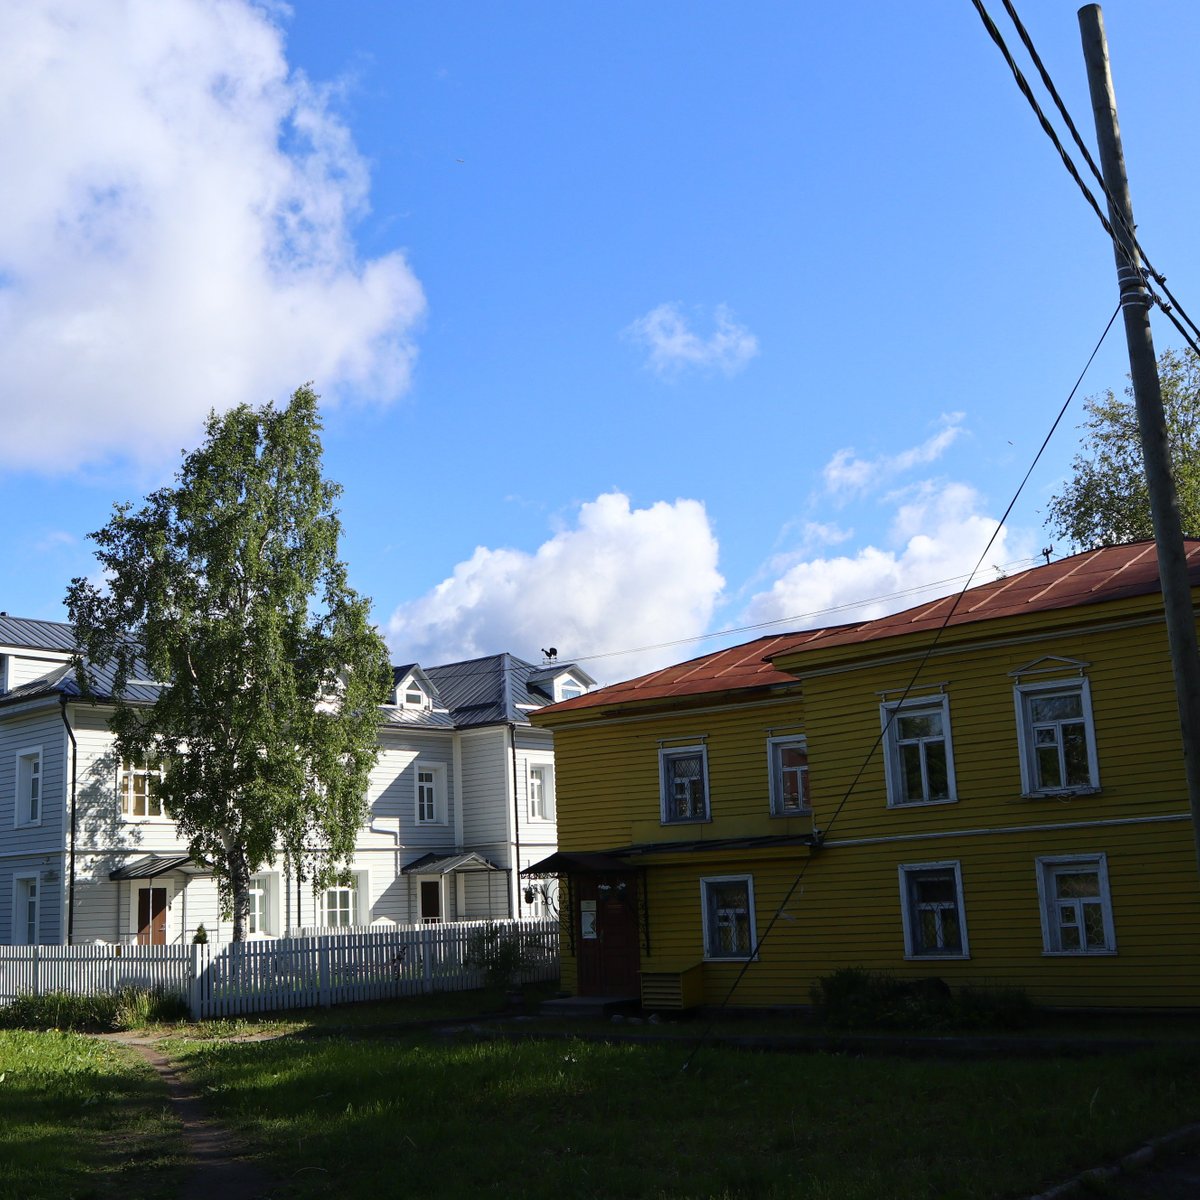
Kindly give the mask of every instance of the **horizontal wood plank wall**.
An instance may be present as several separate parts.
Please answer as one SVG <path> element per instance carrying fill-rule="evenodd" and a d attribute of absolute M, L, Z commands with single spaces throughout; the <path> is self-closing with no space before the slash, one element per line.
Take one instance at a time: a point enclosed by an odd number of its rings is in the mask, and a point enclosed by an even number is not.
<path fill-rule="evenodd" d="M 912 678 L 915 662 L 873 663 L 803 679 L 803 697 L 761 699 L 655 714 L 588 715 L 555 723 L 560 847 L 565 851 L 605 850 L 637 843 L 726 838 L 825 829 L 828 837 L 731 1000 L 739 1005 L 806 1003 L 815 979 L 842 966 L 867 966 L 910 977 L 939 976 L 951 984 L 1023 986 L 1037 1003 L 1071 1007 L 1200 1007 L 1200 892 L 1165 635 L 1160 623 L 1075 631 L 1054 628 L 1038 639 L 1034 617 L 1014 627 L 1019 643 L 954 645 L 925 664 L 915 694 L 948 696 L 958 801 L 888 808 L 879 738 L 881 698 L 895 699 Z M 1097 793 L 1035 798 L 1022 796 L 1013 674 L 1050 657 L 1083 661 L 1090 689 L 1100 781 Z M 644 968 L 703 959 L 700 879 L 706 875 L 750 873 L 754 880 L 757 931 L 763 934 L 810 851 L 797 845 L 764 850 L 711 851 L 643 858 L 653 954 L 642 958 Z M 1116 938 L 1116 954 L 1058 955 L 1045 953 L 1037 883 L 1038 857 L 1105 854 Z M 905 960 L 898 865 L 949 860 L 960 863 L 970 955 L 966 960 Z M 659 819 L 658 748 L 695 741 L 708 747 L 711 821 L 664 826 Z M 768 816 L 767 736 L 794 732 L 807 735 L 814 818 L 781 820 Z M 705 1003 L 724 1001 L 739 965 L 705 963 Z M 1079 624 L 1143 613 L 1145 604 L 1079 609 Z M 1078 669 L 1062 663 L 1060 672 L 1024 676 L 1029 680 L 1078 678 Z M 573 991 L 575 965 L 564 940 L 563 985 Z"/>

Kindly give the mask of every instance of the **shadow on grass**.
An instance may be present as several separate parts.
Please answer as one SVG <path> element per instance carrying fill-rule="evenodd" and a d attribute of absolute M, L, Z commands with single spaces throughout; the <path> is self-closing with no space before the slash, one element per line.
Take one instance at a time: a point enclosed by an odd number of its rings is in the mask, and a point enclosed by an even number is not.
<path fill-rule="evenodd" d="M 340 1197 L 375 1197 L 403 1186 L 429 1196 L 621 1197 L 789 1197 L 816 1200 L 877 1200 L 882 1196 L 976 1200 L 1017 1195 L 1129 1150 L 1142 1139 L 1188 1121 L 1200 1108 L 1200 1065 L 1194 1053 L 1160 1052 L 1066 1060 L 973 1063 L 743 1054 L 714 1047 L 685 1074 L 683 1048 L 623 1046 L 576 1042 L 480 1042 L 418 1035 L 402 1040 L 363 1037 L 181 1045 L 174 1048 L 218 1115 L 269 1157 L 296 1197 L 327 1193 L 334 1177 Z"/>

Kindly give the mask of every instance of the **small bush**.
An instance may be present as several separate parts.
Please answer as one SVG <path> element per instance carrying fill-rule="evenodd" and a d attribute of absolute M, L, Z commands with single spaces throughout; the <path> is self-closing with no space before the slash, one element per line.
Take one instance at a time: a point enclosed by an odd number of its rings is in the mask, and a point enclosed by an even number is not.
<path fill-rule="evenodd" d="M 1035 1010 L 1026 993 L 1020 988 L 967 986 L 954 993 L 941 978 L 902 979 L 886 973 L 856 967 L 841 969 L 819 979 L 810 992 L 813 1004 L 821 1020 L 832 1029 L 860 1029 L 932 1031 L 1012 1029 L 1029 1025 Z"/>
<path fill-rule="evenodd" d="M 40 1031 L 49 1029 L 83 1032 L 109 1032 L 140 1027 L 152 1023 L 186 1019 L 189 1009 L 180 994 L 157 987 L 149 989 L 129 987 L 116 992 L 81 995 L 57 992 L 35 995 L 27 993 L 20 995 L 10 1004 L 0 1008 L 0 1027 Z"/>
<path fill-rule="evenodd" d="M 192 939 L 193 944 L 207 944 L 209 940 L 209 936 L 205 926 L 202 922 L 197 928 Z"/>
<path fill-rule="evenodd" d="M 494 990 L 503 990 L 517 983 L 522 972 L 533 964 L 534 956 L 531 950 L 523 944 L 517 933 L 490 922 L 471 934 L 468 940 L 466 959 L 468 965 L 484 968 L 487 988 Z"/>

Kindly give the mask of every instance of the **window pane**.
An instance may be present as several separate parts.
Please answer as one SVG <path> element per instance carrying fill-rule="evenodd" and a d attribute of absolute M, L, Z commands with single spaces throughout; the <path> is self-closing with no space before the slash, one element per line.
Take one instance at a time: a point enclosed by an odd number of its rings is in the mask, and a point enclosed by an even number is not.
<path fill-rule="evenodd" d="M 705 816 L 702 761 L 699 755 L 670 757 L 667 761 L 671 809 L 668 815 L 675 819 L 701 818 Z"/>
<path fill-rule="evenodd" d="M 1083 908 L 1083 918 L 1085 943 L 1088 949 L 1106 949 L 1106 939 L 1105 935 L 1102 906 L 1098 903 L 1084 903 Z"/>
<path fill-rule="evenodd" d="M 1037 753 L 1038 787 L 1053 788 L 1062 786 L 1061 772 L 1057 746 L 1039 747 Z"/>
<path fill-rule="evenodd" d="M 1068 785 L 1083 786 L 1090 784 L 1090 778 L 1085 731 L 1083 723 L 1072 723 L 1062 726 L 1063 750 Z"/>
<path fill-rule="evenodd" d="M 948 774 L 945 742 L 925 743 L 926 766 L 929 790 L 929 799 L 949 799 Z"/>
<path fill-rule="evenodd" d="M 941 714 L 936 712 L 921 714 L 899 716 L 896 721 L 899 737 L 903 739 L 910 739 L 942 736 L 942 725 Z"/>
<path fill-rule="evenodd" d="M 904 800 L 921 800 L 925 798 L 923 777 L 921 767 L 921 747 L 919 743 L 911 743 L 900 746 L 903 775 Z"/>
<path fill-rule="evenodd" d="M 1056 886 L 1056 894 L 1059 899 L 1086 897 L 1099 897 L 1100 893 L 1099 874 L 1095 871 L 1060 871 L 1055 874 Z"/>
<path fill-rule="evenodd" d="M 953 903 L 956 899 L 955 881 L 952 874 L 940 872 L 934 873 L 930 872 L 916 877 L 915 890 L 916 897 L 919 903 L 948 902 Z"/>
<path fill-rule="evenodd" d="M 706 884 L 709 913 L 710 955 L 716 957 L 743 957 L 751 954 L 748 886 L 746 882 L 736 880 Z"/>
<path fill-rule="evenodd" d="M 1077 690 L 1069 693 L 1031 698 L 1030 711 L 1032 719 L 1035 723 L 1065 720 L 1083 717 L 1082 696 Z"/>

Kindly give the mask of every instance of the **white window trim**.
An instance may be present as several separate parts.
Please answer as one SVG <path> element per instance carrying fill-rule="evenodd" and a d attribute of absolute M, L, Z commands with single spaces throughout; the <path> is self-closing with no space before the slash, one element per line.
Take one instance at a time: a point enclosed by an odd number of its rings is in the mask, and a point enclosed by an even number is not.
<path fill-rule="evenodd" d="M 961 864 L 957 859 L 940 861 L 903 864 L 898 866 L 905 959 L 922 962 L 968 960 L 970 955 L 962 880 Z M 934 870 L 953 870 L 962 951 L 949 953 L 918 953 L 915 948 L 913 933 L 913 914 L 910 907 L 909 875 Z"/>
<path fill-rule="evenodd" d="M 548 823 L 555 821 L 555 779 L 554 764 L 547 762 L 526 762 L 526 809 L 528 821 L 539 823 Z M 542 779 L 542 815 L 535 816 L 532 809 L 532 783 L 535 773 L 540 774 Z"/>
<path fill-rule="evenodd" d="M 703 961 L 720 963 L 754 961 L 758 960 L 757 949 L 758 943 L 756 927 L 754 885 L 753 876 L 749 874 L 707 876 L 700 879 L 700 890 L 702 917 Z M 750 953 L 745 955 L 714 955 L 710 953 L 710 923 L 707 884 L 732 883 L 745 883 L 747 887 L 747 897 Z"/>
<path fill-rule="evenodd" d="M 1089 795 L 1101 790 L 1089 680 L 1085 676 L 1047 680 L 1018 684 L 1013 688 L 1017 726 L 1022 795 L 1029 798 L 1052 796 Z M 1071 786 L 1059 788 L 1039 788 L 1035 786 L 1036 774 L 1035 756 L 1036 751 L 1027 699 L 1040 693 L 1078 691 L 1081 697 L 1090 783 L 1085 786 Z"/>
<path fill-rule="evenodd" d="M 35 885 L 34 906 L 35 910 L 34 925 L 36 934 L 40 939 L 41 921 L 42 884 L 39 872 L 15 873 L 12 880 L 12 916 L 11 939 L 13 945 L 31 945 L 39 943 L 27 941 L 28 925 L 25 916 L 20 921 L 20 938 L 18 941 L 18 907 L 21 897 L 21 884 L 32 881 Z"/>
<path fill-rule="evenodd" d="M 45 808 L 45 791 L 43 746 L 39 745 L 16 750 L 14 760 L 14 827 L 36 827 L 42 824 Z M 37 763 L 38 793 L 38 810 L 36 818 L 21 815 L 28 812 L 28 796 L 22 796 L 22 764 L 25 759 L 35 759 Z"/>
<path fill-rule="evenodd" d="M 277 936 L 278 925 L 277 918 L 279 890 L 279 876 L 277 872 L 266 872 L 253 875 L 250 882 L 250 889 L 252 894 L 256 891 L 261 893 L 263 900 L 263 928 L 253 933 L 247 932 L 248 937 L 272 937 Z M 253 915 L 253 901 L 249 912 Z"/>
<path fill-rule="evenodd" d="M 349 928 L 370 925 L 370 909 L 369 872 L 354 870 L 343 876 L 348 882 L 334 884 L 316 893 L 318 928 Z M 330 890 L 348 888 L 351 894 L 350 926 L 328 926 L 325 920 L 327 912 L 326 898 Z"/>
<path fill-rule="evenodd" d="M 447 800 L 447 767 L 444 762 L 419 759 L 414 760 L 413 768 L 414 794 L 414 819 L 418 826 L 443 826 L 448 823 Z M 434 803 L 434 817 L 430 819 L 421 817 L 420 788 L 420 773 L 427 770 L 433 774 Z"/>
<path fill-rule="evenodd" d="M 660 822 L 665 825 L 683 825 L 711 821 L 711 802 L 707 761 L 707 747 L 703 742 L 692 745 L 676 745 L 659 748 Z M 700 756 L 704 806 L 704 815 L 697 817 L 673 818 L 669 816 L 670 798 L 668 792 L 668 762 L 671 758 L 692 756 L 696 754 Z"/>
<path fill-rule="evenodd" d="M 787 817 L 812 815 L 812 804 L 804 805 L 794 810 L 784 810 L 783 805 L 782 770 L 782 759 L 778 752 L 787 747 L 800 747 L 807 754 L 807 741 L 804 735 L 792 735 L 788 736 L 772 736 L 767 738 L 767 747 L 770 813 L 774 817 Z"/>
<path fill-rule="evenodd" d="M 948 695 L 942 694 L 933 696 L 910 697 L 900 701 L 885 702 L 880 706 L 881 726 L 884 732 L 884 760 L 887 808 L 924 807 L 956 803 L 958 799 L 952 743 Z M 939 799 L 908 800 L 903 798 L 903 776 L 898 735 L 899 717 L 924 710 L 938 710 L 941 714 L 946 761 L 948 797 Z"/>
<path fill-rule="evenodd" d="M 1075 854 L 1040 856 L 1036 860 L 1036 874 L 1042 930 L 1044 956 L 1076 958 L 1081 957 L 1114 956 L 1117 950 L 1107 867 L 1106 852 L 1089 854 Z M 1089 867 L 1097 870 L 1106 944 L 1104 948 L 1064 949 L 1057 945 L 1057 921 L 1051 907 L 1057 902 L 1049 886 L 1049 877 L 1056 867 Z"/>

